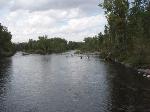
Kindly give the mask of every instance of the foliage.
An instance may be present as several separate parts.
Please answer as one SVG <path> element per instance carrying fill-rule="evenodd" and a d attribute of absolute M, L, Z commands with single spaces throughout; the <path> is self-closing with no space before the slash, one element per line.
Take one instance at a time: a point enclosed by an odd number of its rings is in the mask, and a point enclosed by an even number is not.
<path fill-rule="evenodd" d="M 74 50 L 79 49 L 82 45 L 84 43 L 80 42 L 77 42 L 69 41 L 67 45 L 67 49 L 70 50 Z"/>
<path fill-rule="evenodd" d="M 89 38 L 85 38 L 85 42 L 83 47 L 80 49 L 83 51 L 87 50 L 88 51 L 97 51 L 102 52 L 100 53 L 106 57 L 108 57 L 108 55 L 111 59 L 120 61 L 121 62 L 125 62 L 129 63 L 134 66 L 150 66 L 150 1 L 148 0 L 135 0 L 131 3 L 127 0 L 104 0 L 104 2 L 98 6 L 102 7 L 105 11 L 105 13 L 108 23 L 105 27 L 104 34 L 101 33 L 96 36 Z"/>
<path fill-rule="evenodd" d="M 11 42 L 12 35 L 11 34 L 8 30 L 7 27 L 1 25 L 1 22 L 0 24 L 0 56 L 8 56 L 13 54 L 13 44 Z"/>
<path fill-rule="evenodd" d="M 20 46 L 24 47 L 20 50 L 23 50 L 27 52 L 34 53 L 47 54 L 56 52 L 54 53 L 56 53 L 65 51 L 67 48 L 67 41 L 64 39 L 58 38 L 54 38 L 48 39 L 48 37 L 46 36 L 39 36 L 39 40 L 35 41 L 36 40 L 29 39 L 28 43 L 21 43 Z"/>
<path fill-rule="evenodd" d="M 37 41 L 30 39 L 29 40 L 27 43 L 22 43 L 16 44 L 16 46 L 17 50 L 24 51 L 31 53 L 46 54 L 54 53 L 58 53 L 63 52 L 67 50 L 74 50 L 78 48 L 80 48 L 78 47 L 82 44 L 79 42 L 68 42 L 64 39 L 58 38 L 48 38 L 48 36 L 44 35 L 46 36 L 39 36 L 39 39 Z"/>

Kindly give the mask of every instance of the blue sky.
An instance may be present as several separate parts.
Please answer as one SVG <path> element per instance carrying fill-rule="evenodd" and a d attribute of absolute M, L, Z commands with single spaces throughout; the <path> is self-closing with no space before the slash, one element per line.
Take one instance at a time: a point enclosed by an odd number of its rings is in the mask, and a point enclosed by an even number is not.
<path fill-rule="evenodd" d="M 9 31 L 11 31 L 11 32 L 13 36 L 12 41 L 15 42 L 19 42 L 28 41 L 29 38 L 36 39 L 34 40 L 38 39 L 38 36 L 44 35 L 48 35 L 50 38 L 55 37 L 60 37 L 64 38 L 68 40 L 77 41 L 82 41 L 85 37 L 92 36 L 93 36 L 100 32 L 103 32 L 106 21 L 104 14 L 104 12 L 98 5 L 100 1 L 98 0 L 0 0 L 0 23 L 8 27 Z"/>

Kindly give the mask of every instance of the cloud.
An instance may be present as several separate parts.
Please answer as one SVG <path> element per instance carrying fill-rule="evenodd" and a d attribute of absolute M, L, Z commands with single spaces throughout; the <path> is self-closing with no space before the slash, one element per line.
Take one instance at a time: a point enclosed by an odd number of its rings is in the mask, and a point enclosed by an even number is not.
<path fill-rule="evenodd" d="M 7 1 L 5 0 L 0 0 L 0 7 L 3 8 L 7 3 Z"/>
<path fill-rule="evenodd" d="M 104 25 L 106 24 L 106 20 L 101 10 L 97 5 L 98 5 L 98 1 L 96 0 L 43 0 L 29 0 L 31 1 L 23 0 L 10 0 L 10 2 L 4 2 L 7 0 L 1 0 L 1 3 L 6 4 L 0 12 L 0 22 L 1 22 L 8 27 L 9 31 L 11 31 L 13 36 L 13 42 L 29 41 L 28 40 L 29 38 L 36 39 L 38 39 L 38 36 L 47 34 L 50 37 L 62 37 L 68 40 L 81 41 L 84 37 L 91 36 L 95 35 L 104 29 Z"/>
<path fill-rule="evenodd" d="M 93 5 L 98 4 L 98 1 L 96 0 L 29 0 L 31 1 L 23 0 L 13 0 L 13 4 L 12 9 L 15 10 L 20 9 L 34 11 L 54 9 L 62 9 L 64 10 L 72 8 L 78 8 L 91 10 L 92 9 L 96 9 L 97 6 L 93 7 Z"/>

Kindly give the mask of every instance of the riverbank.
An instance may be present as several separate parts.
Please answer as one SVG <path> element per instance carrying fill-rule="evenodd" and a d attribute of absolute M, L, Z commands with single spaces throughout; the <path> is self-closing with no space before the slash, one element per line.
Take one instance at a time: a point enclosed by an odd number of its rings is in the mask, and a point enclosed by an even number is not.
<path fill-rule="evenodd" d="M 137 71 L 138 73 L 139 74 L 144 75 L 142 76 L 150 78 L 150 68 L 149 67 L 145 67 L 145 68 L 137 66 L 138 67 L 132 66 L 132 63 L 119 62 L 117 59 L 113 59 L 109 57 L 104 58 L 106 59 L 104 60 L 113 62 L 118 63 L 128 68 L 131 68 Z M 144 66 L 144 65 L 143 64 L 143 66 Z"/>
<path fill-rule="evenodd" d="M 75 54 L 79 54 L 90 55 L 100 55 L 100 52 L 96 52 L 98 51 L 94 52 L 96 51 L 92 52 L 83 52 L 79 50 L 77 50 L 76 49 Z"/>
<path fill-rule="evenodd" d="M 9 52 L 2 52 L 0 53 L 0 57 L 9 57 L 13 56 L 16 52 L 11 52 L 13 51 Z"/>
<path fill-rule="evenodd" d="M 150 67 L 147 65 L 136 66 L 132 66 L 132 63 L 129 63 L 121 62 L 116 59 L 114 59 L 110 57 L 106 57 L 105 59 L 106 61 L 110 61 L 113 62 L 118 63 L 125 66 L 125 67 L 134 69 L 135 70 L 139 73 L 137 74 L 140 74 L 146 77 L 150 78 Z"/>
<path fill-rule="evenodd" d="M 128 68 L 131 68 L 137 71 L 139 75 L 140 74 L 143 75 L 145 77 L 146 77 L 150 78 L 150 67 L 142 68 L 144 67 L 135 67 L 128 63 L 120 62 L 119 62 L 115 60 L 111 60 L 113 59 L 110 60 L 116 63 L 118 63 Z M 106 60 L 106 59 L 105 58 L 105 60 Z"/>
<path fill-rule="evenodd" d="M 38 54 L 43 55 L 55 53 L 60 53 L 67 52 L 67 50 L 63 51 L 55 51 L 57 50 L 53 51 L 55 50 L 51 51 L 53 50 L 49 51 L 37 50 L 25 50 L 21 51 L 24 52 L 26 54 Z"/>
<path fill-rule="evenodd" d="M 134 64 L 133 65 L 132 61 L 128 63 L 127 62 L 119 61 L 118 59 L 114 58 L 111 57 L 111 54 L 106 54 L 108 55 L 95 51 L 97 52 L 84 52 L 86 51 L 83 52 L 79 50 L 74 53 L 78 54 L 93 55 L 98 55 L 103 59 L 106 61 L 113 63 L 117 63 L 122 65 L 128 68 L 131 68 L 137 71 L 137 72 L 145 77 L 146 77 L 150 78 L 150 66 L 146 65 L 142 64 L 144 65 L 133 66 Z"/>

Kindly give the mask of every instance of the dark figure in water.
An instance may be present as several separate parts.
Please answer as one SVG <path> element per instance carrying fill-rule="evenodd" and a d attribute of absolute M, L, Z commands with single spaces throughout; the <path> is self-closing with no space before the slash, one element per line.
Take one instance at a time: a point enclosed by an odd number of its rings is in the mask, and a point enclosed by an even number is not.
<path fill-rule="evenodd" d="M 81 59 L 84 57 L 80 56 L 80 60 Z"/>

